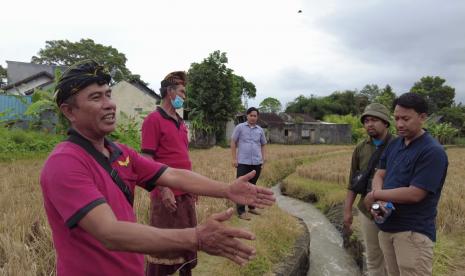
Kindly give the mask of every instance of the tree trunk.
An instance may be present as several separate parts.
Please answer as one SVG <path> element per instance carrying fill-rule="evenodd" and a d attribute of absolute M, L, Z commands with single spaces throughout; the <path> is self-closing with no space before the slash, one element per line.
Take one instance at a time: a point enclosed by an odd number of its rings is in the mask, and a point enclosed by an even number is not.
<path fill-rule="evenodd" d="M 192 139 L 190 143 L 190 146 L 196 148 L 208 148 L 212 147 L 216 144 L 216 140 L 215 133 L 207 133 L 206 131 L 202 130 L 193 130 L 193 135 Z"/>

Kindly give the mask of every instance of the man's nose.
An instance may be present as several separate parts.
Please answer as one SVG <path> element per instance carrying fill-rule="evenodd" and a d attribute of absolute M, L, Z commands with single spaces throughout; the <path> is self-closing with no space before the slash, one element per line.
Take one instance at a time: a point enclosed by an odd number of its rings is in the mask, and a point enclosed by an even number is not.
<path fill-rule="evenodd" d="M 105 102 L 104 103 L 104 109 L 116 109 L 116 104 L 112 98 L 106 98 Z"/>

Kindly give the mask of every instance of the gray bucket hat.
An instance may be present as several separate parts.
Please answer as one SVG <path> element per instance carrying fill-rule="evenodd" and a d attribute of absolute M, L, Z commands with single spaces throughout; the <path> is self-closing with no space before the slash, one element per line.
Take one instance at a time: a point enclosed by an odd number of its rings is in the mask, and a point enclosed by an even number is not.
<path fill-rule="evenodd" d="M 389 127 L 391 119 L 390 117 L 390 113 L 387 107 L 379 103 L 374 103 L 367 105 L 360 119 L 363 125 L 364 117 L 367 116 L 371 116 L 376 117 L 382 120 L 388 124 Z"/>

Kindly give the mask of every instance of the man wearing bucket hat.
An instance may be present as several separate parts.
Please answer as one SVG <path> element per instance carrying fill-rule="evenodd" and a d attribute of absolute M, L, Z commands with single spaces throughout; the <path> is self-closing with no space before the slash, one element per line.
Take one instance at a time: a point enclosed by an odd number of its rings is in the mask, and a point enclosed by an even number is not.
<path fill-rule="evenodd" d="M 358 144 L 353 152 L 350 173 L 350 182 L 347 193 L 344 208 L 344 228 L 346 233 L 351 233 L 351 227 L 353 219 L 352 211 L 352 207 L 357 195 L 362 194 L 358 206 L 361 214 L 360 216 L 363 239 L 365 244 L 367 268 L 368 275 L 386 275 L 384 259 L 382 252 L 379 246 L 378 235 L 379 230 L 374 222 L 370 213 L 365 207 L 362 200 L 371 189 L 371 181 L 374 174 L 377 163 L 385 147 L 394 137 L 389 133 L 390 117 L 390 112 L 384 105 L 377 103 L 372 103 L 366 107 L 360 119 L 368 135 L 368 137 Z M 356 181 L 364 181 L 362 185 Z"/>
<path fill-rule="evenodd" d="M 192 193 L 216 197 L 223 197 L 242 204 L 254 204 L 260 207 L 273 204 L 274 199 L 270 190 L 250 184 L 248 180 L 254 177 L 254 173 L 241 177 L 228 185 L 202 176 L 188 170 L 175 169 L 141 156 L 132 149 L 122 144 L 114 143 L 105 137 L 116 128 L 116 106 L 111 98 L 110 77 L 100 65 L 94 61 L 84 61 L 70 67 L 59 80 L 56 89 L 56 101 L 60 110 L 71 124 L 68 139 L 58 144 L 48 157 L 41 172 L 40 181 L 46 214 L 51 228 L 53 241 L 56 252 L 56 275 L 140 275 L 144 275 L 144 257 L 141 253 L 150 254 L 185 250 L 196 251 L 201 250 L 211 254 L 226 257 L 239 264 L 246 264 L 255 254 L 254 249 L 240 241 L 240 239 L 254 239 L 253 233 L 222 224 L 234 214 L 232 209 L 210 216 L 204 224 L 184 229 L 161 229 L 136 223 L 136 217 L 133 208 L 135 185 L 150 191 L 158 185 L 185 190 Z"/>

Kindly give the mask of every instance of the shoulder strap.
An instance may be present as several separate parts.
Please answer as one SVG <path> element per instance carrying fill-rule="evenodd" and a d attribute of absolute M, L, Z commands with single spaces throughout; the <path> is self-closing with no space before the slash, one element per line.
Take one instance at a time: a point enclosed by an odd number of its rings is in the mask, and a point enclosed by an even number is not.
<path fill-rule="evenodd" d="M 133 206 L 134 198 L 132 193 L 129 188 L 119 176 L 117 170 L 113 169 L 110 163 L 106 157 L 100 152 L 96 150 L 94 146 L 87 140 L 78 134 L 73 132 L 70 132 L 67 141 L 71 142 L 81 147 L 89 153 L 109 174 L 114 182 L 125 196 L 131 206 Z"/>
<path fill-rule="evenodd" d="M 377 148 L 376 150 L 372 155 L 368 163 L 367 170 L 370 174 L 371 175 L 376 165 L 379 161 L 382 154 L 383 153 L 387 143 L 389 142 L 385 140 L 382 145 Z"/>

